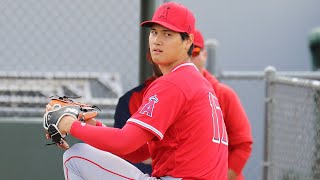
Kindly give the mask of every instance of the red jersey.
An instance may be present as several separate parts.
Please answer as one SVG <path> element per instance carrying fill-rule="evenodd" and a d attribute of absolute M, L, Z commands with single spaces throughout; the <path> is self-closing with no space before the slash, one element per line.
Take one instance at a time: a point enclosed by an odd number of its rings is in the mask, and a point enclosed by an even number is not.
<path fill-rule="evenodd" d="M 229 168 L 235 171 L 238 175 L 237 180 L 243 180 L 244 178 L 241 172 L 246 163 L 250 156 L 252 149 L 252 145 L 253 141 L 251 133 L 251 129 L 249 121 L 246 114 L 236 93 L 228 86 L 219 82 L 218 80 L 207 71 L 203 69 L 202 73 L 204 77 L 208 80 L 213 87 L 219 100 L 221 107 L 228 134 L 229 142 L 229 153 L 228 164 Z"/>
<path fill-rule="evenodd" d="M 184 63 L 173 69 L 170 73 L 155 80 L 147 89 L 144 95 L 142 103 L 138 110 L 127 122 L 141 127 L 154 134 L 156 138 L 148 143 L 152 160 L 153 172 L 153 177 L 169 176 L 186 179 L 222 180 L 227 179 L 228 159 L 228 143 L 227 134 L 220 106 L 213 89 L 209 82 L 206 80 L 192 63 Z"/>

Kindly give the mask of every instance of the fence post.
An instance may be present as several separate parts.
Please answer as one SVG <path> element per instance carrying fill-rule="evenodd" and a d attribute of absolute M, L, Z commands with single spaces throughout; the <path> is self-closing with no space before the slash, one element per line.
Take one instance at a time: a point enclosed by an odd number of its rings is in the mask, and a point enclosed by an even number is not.
<path fill-rule="evenodd" d="M 271 164 L 270 160 L 269 159 L 269 144 L 268 140 L 269 136 L 269 129 L 271 117 L 272 105 L 272 86 L 273 78 L 274 80 L 276 74 L 276 70 L 274 67 L 270 66 L 269 66 L 265 68 L 265 113 L 264 132 L 264 152 L 263 171 L 263 180 L 268 180 L 269 171 L 269 167 Z"/>
<path fill-rule="evenodd" d="M 217 76 L 216 58 L 216 50 L 218 46 L 218 41 L 215 39 L 211 39 L 207 40 L 205 44 L 208 55 L 207 60 L 207 64 L 206 64 L 208 71 L 212 73 L 213 75 Z"/>
<path fill-rule="evenodd" d="M 146 28 L 140 28 L 140 45 L 139 52 L 140 50 L 139 57 L 139 83 L 145 82 L 144 81 L 144 80 L 151 76 L 153 72 L 152 64 L 148 62 L 146 56 L 147 52 L 149 49 L 148 39 L 149 35 L 149 30 Z M 140 3 L 140 22 L 141 22 L 152 19 L 153 14 L 155 10 L 155 2 L 153 1 L 145 0 L 141 0 Z"/>

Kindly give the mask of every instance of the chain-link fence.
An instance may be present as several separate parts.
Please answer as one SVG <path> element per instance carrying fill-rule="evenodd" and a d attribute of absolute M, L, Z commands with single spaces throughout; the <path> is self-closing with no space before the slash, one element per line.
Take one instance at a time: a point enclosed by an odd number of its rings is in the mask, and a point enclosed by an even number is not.
<path fill-rule="evenodd" d="M 267 87 L 266 96 L 266 109 L 267 113 L 266 119 L 267 123 L 266 146 L 266 154 L 265 159 L 267 163 L 265 175 L 265 179 L 280 180 L 315 180 L 320 179 L 320 155 L 320 143 L 319 145 L 320 123 L 319 100 L 320 81 L 286 76 L 276 75 L 276 72 L 271 70 L 267 73 L 266 82 Z"/>
<path fill-rule="evenodd" d="M 102 110 L 99 114 L 102 118 L 113 119 L 114 108 L 120 95 L 138 84 L 139 60 L 140 0 L 88 0 L 66 1 L 52 0 L 48 1 L 40 0 L 0 0 L 0 64 L 0 141 L 2 145 L 0 151 L 0 166 L 1 172 L 0 179 L 46 179 L 50 180 L 63 179 L 63 171 L 61 167 L 62 151 L 54 147 L 44 146 L 48 142 L 44 135 L 44 130 L 41 124 L 45 106 L 51 95 L 82 96 L 77 100 L 87 103 L 96 105 Z M 68 142 L 72 144 L 78 141 L 68 136 Z M 112 125 L 112 121 L 107 121 L 106 125 Z"/>
<path fill-rule="evenodd" d="M 266 68 L 266 73 L 262 72 L 221 72 L 218 78 L 226 83 L 231 84 L 235 81 L 239 83 L 246 84 L 247 96 L 250 94 L 250 99 L 254 98 L 254 94 L 249 92 L 252 87 L 250 84 L 255 84 L 255 90 L 261 90 L 261 85 L 264 86 L 264 110 L 264 116 L 265 120 L 264 124 L 259 131 L 261 133 L 253 132 L 255 148 L 262 146 L 264 154 L 259 158 L 254 160 L 255 165 L 251 166 L 248 164 L 250 179 L 279 180 L 316 180 L 320 179 L 320 110 L 320 80 L 320 72 L 276 72 L 274 68 Z M 261 102 L 255 105 L 254 111 L 259 111 L 259 107 L 263 102 Z M 256 120 L 251 119 L 251 123 L 256 123 Z M 260 169 L 262 169 L 262 174 L 259 176 Z M 249 108 L 247 111 L 252 116 Z M 263 134 L 263 138 L 258 136 Z"/>
<path fill-rule="evenodd" d="M 2 0 L 0 3 L 0 27 L 1 25 L 0 37 L 1 41 L 0 46 L 0 71 L 29 72 L 107 72 L 112 74 L 116 73 L 121 75 L 121 83 L 126 91 L 138 84 L 139 56 L 139 42 L 140 0 L 129 1 L 121 0 L 89 0 L 69 1 L 49 0 L 51 1 L 35 0 L 13 0 L 15 1 Z"/>
<path fill-rule="evenodd" d="M 41 117 L 46 103 L 51 95 L 81 96 L 80 101 L 97 105 L 103 110 L 101 117 L 109 119 L 113 118 L 114 109 L 118 99 L 125 91 L 137 85 L 139 78 L 139 41 L 140 5 L 141 1 L 137 0 L 131 1 L 118 0 L 78 1 L 38 1 L 34 0 L 28 1 L 0 1 L 0 23 L 1 27 L 0 36 L 1 41 L 0 46 L 0 82 L 0 117 L 5 117 L 6 121 L 16 117 Z"/>

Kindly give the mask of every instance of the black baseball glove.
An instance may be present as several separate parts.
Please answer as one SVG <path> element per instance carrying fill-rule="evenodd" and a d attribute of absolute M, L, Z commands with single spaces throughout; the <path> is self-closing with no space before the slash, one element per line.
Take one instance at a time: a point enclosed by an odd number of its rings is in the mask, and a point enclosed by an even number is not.
<path fill-rule="evenodd" d="M 63 134 L 59 131 L 58 126 L 59 123 L 61 119 L 65 116 L 71 116 L 80 121 L 84 122 L 97 116 L 99 108 L 97 106 L 84 104 L 77 102 L 74 101 L 70 98 L 65 96 L 61 97 L 57 96 L 51 96 L 51 101 L 48 103 L 52 108 L 44 114 L 43 120 L 43 127 L 45 128 L 46 132 L 48 135 L 48 137 L 52 139 L 53 143 L 47 145 L 56 144 L 62 144 L 67 134 Z"/>

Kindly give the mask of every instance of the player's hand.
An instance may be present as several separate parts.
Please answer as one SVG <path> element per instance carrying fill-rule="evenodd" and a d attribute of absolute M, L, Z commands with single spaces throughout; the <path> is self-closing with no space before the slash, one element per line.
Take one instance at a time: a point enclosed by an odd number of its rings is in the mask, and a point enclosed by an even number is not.
<path fill-rule="evenodd" d="M 50 111 L 54 108 L 49 104 L 47 104 L 46 107 L 46 112 Z"/>
<path fill-rule="evenodd" d="M 65 150 L 69 149 L 70 146 L 69 145 L 63 138 L 61 141 L 61 144 L 56 143 L 56 145 L 60 148 Z M 46 139 L 50 139 L 50 136 L 47 132 L 46 135 Z"/>
<path fill-rule="evenodd" d="M 60 130 L 61 134 L 67 135 L 70 131 L 71 126 L 72 124 L 76 119 L 71 116 L 66 116 L 62 117 L 58 125 L 58 129 Z M 53 107 L 49 104 L 47 104 L 46 107 L 46 112 L 54 110 L 53 109 Z"/>
<path fill-rule="evenodd" d="M 85 123 L 89 124 L 90 125 L 96 125 L 96 120 L 93 118 L 89 118 L 91 119 L 85 119 Z M 51 110 L 54 108 L 49 104 L 47 104 L 46 107 L 46 112 Z"/>
<path fill-rule="evenodd" d="M 149 158 L 146 160 L 142 161 L 142 163 L 146 164 L 150 164 L 151 166 L 152 162 L 152 160 L 153 159 Z"/>
<path fill-rule="evenodd" d="M 65 141 L 67 140 L 62 139 L 60 144 L 56 143 L 57 146 L 62 149 L 66 150 L 70 148 L 69 144 Z M 47 104 L 46 107 L 46 112 L 53 110 L 53 107 L 49 104 Z M 50 139 L 50 135 L 46 132 L 45 137 L 46 135 L 46 139 Z"/>
<path fill-rule="evenodd" d="M 238 177 L 237 176 L 236 172 L 231 169 L 228 169 L 228 180 L 234 180 Z"/>
<path fill-rule="evenodd" d="M 93 105 L 84 104 L 79 102 L 76 102 L 70 98 L 65 96 L 61 97 L 57 96 L 52 96 L 50 102 L 45 106 L 46 111 L 43 118 L 43 126 L 46 131 L 49 135 L 53 142 L 65 148 L 68 147 L 67 143 L 65 142 L 65 138 L 70 132 L 71 127 L 74 121 L 79 121 L 94 125 L 97 123 L 94 119 L 98 114 L 98 110 L 101 110 L 97 106 Z"/>

